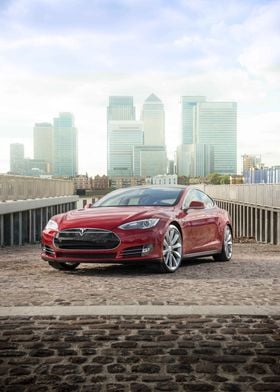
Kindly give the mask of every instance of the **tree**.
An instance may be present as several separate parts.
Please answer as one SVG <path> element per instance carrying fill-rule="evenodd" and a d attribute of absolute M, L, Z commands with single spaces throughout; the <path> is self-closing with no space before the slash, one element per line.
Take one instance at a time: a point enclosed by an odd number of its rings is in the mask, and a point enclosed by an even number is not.
<path fill-rule="evenodd" d="M 190 181 L 189 183 L 189 177 L 185 176 L 178 176 L 178 184 L 183 185 L 189 185 Z"/>
<path fill-rule="evenodd" d="M 207 182 L 211 184 L 217 185 L 221 183 L 221 175 L 217 173 L 210 173 L 207 177 Z"/>
<path fill-rule="evenodd" d="M 223 175 L 220 180 L 220 184 L 230 184 L 230 176 L 228 175 Z"/>

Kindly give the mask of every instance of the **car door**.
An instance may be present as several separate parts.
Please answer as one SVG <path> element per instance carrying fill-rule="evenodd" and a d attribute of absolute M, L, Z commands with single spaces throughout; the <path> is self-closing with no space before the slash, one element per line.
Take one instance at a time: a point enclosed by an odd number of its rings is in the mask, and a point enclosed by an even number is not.
<path fill-rule="evenodd" d="M 204 224 L 207 229 L 203 243 L 202 247 L 203 246 L 205 251 L 210 250 L 215 250 L 219 249 L 220 245 L 219 232 L 219 225 L 218 227 L 219 222 L 218 209 L 217 207 L 211 198 L 203 192 L 197 189 L 197 197 L 203 202 L 205 206 L 204 213 L 204 217 L 205 221 Z"/>
<path fill-rule="evenodd" d="M 184 254 L 204 252 L 210 250 L 217 249 L 217 220 L 215 217 L 215 206 L 214 202 L 198 189 L 191 189 L 186 196 L 182 206 L 182 212 L 181 224 L 183 232 L 184 242 Z M 188 208 L 192 201 L 202 201 L 206 207 L 202 209 L 194 209 Z"/>

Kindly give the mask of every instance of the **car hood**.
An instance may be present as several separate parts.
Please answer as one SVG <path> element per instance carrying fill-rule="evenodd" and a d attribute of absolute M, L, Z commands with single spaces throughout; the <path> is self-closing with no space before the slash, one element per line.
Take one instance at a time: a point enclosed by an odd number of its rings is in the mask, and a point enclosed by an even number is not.
<path fill-rule="evenodd" d="M 86 209 L 82 209 L 70 211 L 62 215 L 60 221 L 58 218 L 59 230 L 82 227 L 83 228 L 98 228 L 111 230 L 116 227 L 124 223 L 135 220 L 153 217 L 160 217 L 169 215 L 167 209 L 170 213 L 170 209 L 165 207 L 163 212 L 163 207 L 142 207 L 97 207 Z"/>

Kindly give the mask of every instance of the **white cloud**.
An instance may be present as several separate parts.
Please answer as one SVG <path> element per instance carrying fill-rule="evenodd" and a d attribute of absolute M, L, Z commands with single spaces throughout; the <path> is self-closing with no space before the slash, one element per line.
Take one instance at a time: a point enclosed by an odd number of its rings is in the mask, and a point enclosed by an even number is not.
<path fill-rule="evenodd" d="M 275 110 L 279 103 L 279 61 L 280 1 L 270 2 L 263 6 L 249 5 L 245 2 L 229 1 L 228 7 L 221 7 L 219 2 L 197 1 L 178 1 L 179 7 L 169 2 L 156 1 L 153 5 L 148 1 L 121 0 L 121 5 L 135 9 L 135 16 L 124 17 L 116 29 L 114 25 L 114 15 L 108 15 L 108 19 L 102 14 L 107 27 L 98 29 L 93 25 L 68 26 L 66 17 L 61 26 L 57 24 L 48 28 L 30 23 L 38 15 L 39 5 L 47 6 L 50 13 L 64 8 L 66 13 L 74 5 L 80 4 L 78 0 L 67 0 L 68 9 L 63 1 L 47 0 L 18 0 L 13 2 L 6 12 L 0 42 L 0 121 L 1 157 L 0 168 L 8 169 L 9 134 L 13 141 L 21 140 L 24 135 L 30 150 L 32 131 L 35 122 L 50 121 L 61 111 L 70 111 L 74 113 L 79 133 L 79 151 L 81 172 L 104 173 L 106 169 L 106 109 L 109 95 L 133 95 L 139 113 L 144 99 L 152 92 L 156 93 L 165 104 L 167 141 L 171 151 L 179 141 L 180 121 L 180 95 L 205 95 L 210 100 L 238 101 L 239 130 L 239 153 L 252 152 L 270 154 L 269 163 L 280 164 L 280 158 L 276 147 L 279 140 L 279 113 Z M 97 1 L 95 5 L 96 12 L 107 2 Z M 42 23 L 47 15 L 42 15 Z"/>
<path fill-rule="evenodd" d="M 279 112 L 268 112 L 266 113 L 260 113 L 241 116 L 239 123 L 239 147 L 240 153 L 257 154 L 262 155 L 262 161 L 269 166 L 277 164 L 280 165 L 280 152 L 279 148 L 280 142 L 280 119 Z"/>
<path fill-rule="evenodd" d="M 237 39 L 243 42 L 242 48 L 238 58 L 241 65 L 247 69 L 247 71 L 255 76 L 275 83 L 276 79 L 280 83 L 279 73 L 280 69 L 280 47 L 279 43 L 280 37 L 280 1 L 275 1 L 263 6 L 259 7 L 247 18 L 243 24 L 237 25 L 233 28 L 233 33 Z"/>

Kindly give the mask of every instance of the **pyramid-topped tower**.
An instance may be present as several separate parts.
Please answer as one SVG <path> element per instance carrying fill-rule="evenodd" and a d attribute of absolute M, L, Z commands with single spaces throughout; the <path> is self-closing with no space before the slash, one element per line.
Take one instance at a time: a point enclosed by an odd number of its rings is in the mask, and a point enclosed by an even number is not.
<path fill-rule="evenodd" d="M 153 93 L 144 101 L 142 112 L 142 116 L 144 135 L 144 145 L 165 145 L 165 117 L 164 106 L 161 100 Z"/>

